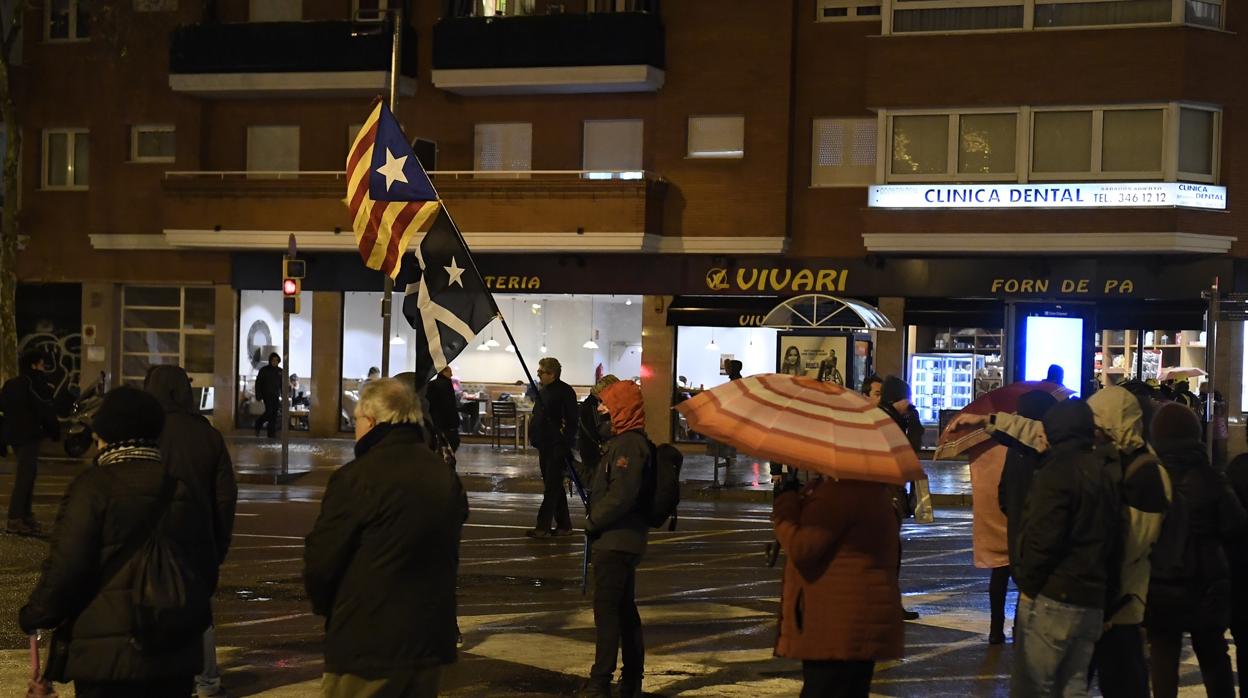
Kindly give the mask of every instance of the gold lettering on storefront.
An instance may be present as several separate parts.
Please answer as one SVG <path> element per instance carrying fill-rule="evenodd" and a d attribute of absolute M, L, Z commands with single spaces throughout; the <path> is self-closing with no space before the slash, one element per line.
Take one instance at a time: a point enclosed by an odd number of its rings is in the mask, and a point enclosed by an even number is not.
<path fill-rule="evenodd" d="M 488 275 L 483 277 L 486 288 L 493 290 L 539 290 L 541 287 L 541 278 L 538 276 L 503 275 L 495 276 Z"/>
<path fill-rule="evenodd" d="M 776 292 L 844 292 L 846 289 L 848 269 L 824 269 L 814 270 L 806 269 L 778 268 L 741 267 L 733 275 L 723 268 L 712 268 L 706 275 L 706 286 L 711 291 L 726 290 Z"/>
<path fill-rule="evenodd" d="M 1088 279 L 1061 279 L 1055 284 L 1051 284 L 1051 280 L 1046 278 L 995 278 L 991 284 L 991 292 L 995 294 L 1046 294 L 1052 289 L 1055 293 L 1077 295 L 1089 294 L 1093 292 L 1092 281 Z M 1134 284 L 1132 279 L 1106 279 L 1101 290 L 1104 295 L 1132 295 L 1134 291 Z"/>

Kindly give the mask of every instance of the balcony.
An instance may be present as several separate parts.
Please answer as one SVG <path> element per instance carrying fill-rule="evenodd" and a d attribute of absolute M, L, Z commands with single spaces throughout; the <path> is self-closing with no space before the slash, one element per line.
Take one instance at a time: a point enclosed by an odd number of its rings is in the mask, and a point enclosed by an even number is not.
<path fill-rule="evenodd" d="M 665 48 L 663 27 L 658 14 L 647 12 L 597 12 L 585 14 L 556 14 L 512 17 L 446 17 L 434 25 L 432 78 L 434 86 L 460 95 L 657 92 L 664 84 Z"/>
<path fill-rule="evenodd" d="M 435 171 L 428 173 L 473 250 L 503 252 L 636 252 L 657 249 L 662 227 L 666 182 L 651 173 L 631 172 L 544 171 L 504 172 Z M 356 244 L 346 206 L 344 172 L 167 172 L 162 185 L 162 235 L 92 236 L 96 249 L 197 249 L 230 250 L 285 249 L 288 234 L 296 232 L 300 249 L 334 251 L 355 250 Z"/>
<path fill-rule="evenodd" d="M 390 24 L 335 21 L 204 24 L 181 27 L 172 32 L 169 85 L 175 92 L 210 98 L 363 97 L 385 92 L 389 86 L 392 38 Z M 417 66 L 417 48 L 415 30 L 404 27 L 398 92 L 406 97 L 415 93 Z"/>

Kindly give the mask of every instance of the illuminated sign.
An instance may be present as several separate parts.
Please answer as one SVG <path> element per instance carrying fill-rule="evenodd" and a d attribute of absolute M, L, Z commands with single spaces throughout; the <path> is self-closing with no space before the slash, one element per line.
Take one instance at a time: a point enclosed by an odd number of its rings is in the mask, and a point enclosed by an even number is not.
<path fill-rule="evenodd" d="M 775 292 L 842 292 L 846 290 L 848 270 L 844 268 L 820 269 L 796 269 L 785 267 L 766 267 L 744 266 L 731 270 L 718 267 L 708 270 L 705 276 L 706 288 L 711 291 L 752 291 Z"/>
<path fill-rule="evenodd" d="M 1170 182 L 1126 182 L 1118 183 L 973 184 L 872 185 L 868 191 L 868 206 L 873 208 L 938 209 L 1077 208 L 1171 208 L 1178 207 L 1223 210 L 1227 207 L 1226 187 L 1205 184 Z"/>

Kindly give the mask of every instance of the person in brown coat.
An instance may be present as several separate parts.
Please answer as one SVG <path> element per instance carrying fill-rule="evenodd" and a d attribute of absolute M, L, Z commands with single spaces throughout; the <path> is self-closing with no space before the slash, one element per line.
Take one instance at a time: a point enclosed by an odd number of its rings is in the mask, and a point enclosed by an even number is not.
<path fill-rule="evenodd" d="M 867 698 L 876 661 L 902 657 L 904 644 L 904 627 L 898 587 L 899 523 L 892 505 L 894 486 L 862 481 L 816 479 L 799 491 L 792 487 L 776 498 L 772 515 L 776 536 L 786 553 L 776 655 L 802 660 L 804 684 L 801 698 Z"/>

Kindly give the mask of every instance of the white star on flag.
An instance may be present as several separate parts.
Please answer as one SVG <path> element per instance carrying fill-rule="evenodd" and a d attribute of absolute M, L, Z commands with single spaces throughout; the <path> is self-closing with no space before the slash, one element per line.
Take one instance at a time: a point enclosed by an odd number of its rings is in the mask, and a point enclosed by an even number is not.
<path fill-rule="evenodd" d="M 451 257 L 451 266 L 445 266 L 444 268 L 447 272 L 449 276 L 448 287 L 451 285 L 458 285 L 463 288 L 461 277 L 465 270 L 458 267 L 454 256 Z"/>
<path fill-rule="evenodd" d="M 396 159 L 391 152 L 387 147 L 386 154 L 386 163 L 377 169 L 377 172 L 385 177 L 387 192 L 395 180 L 408 184 L 408 180 L 402 168 L 408 156 L 403 156 Z"/>

